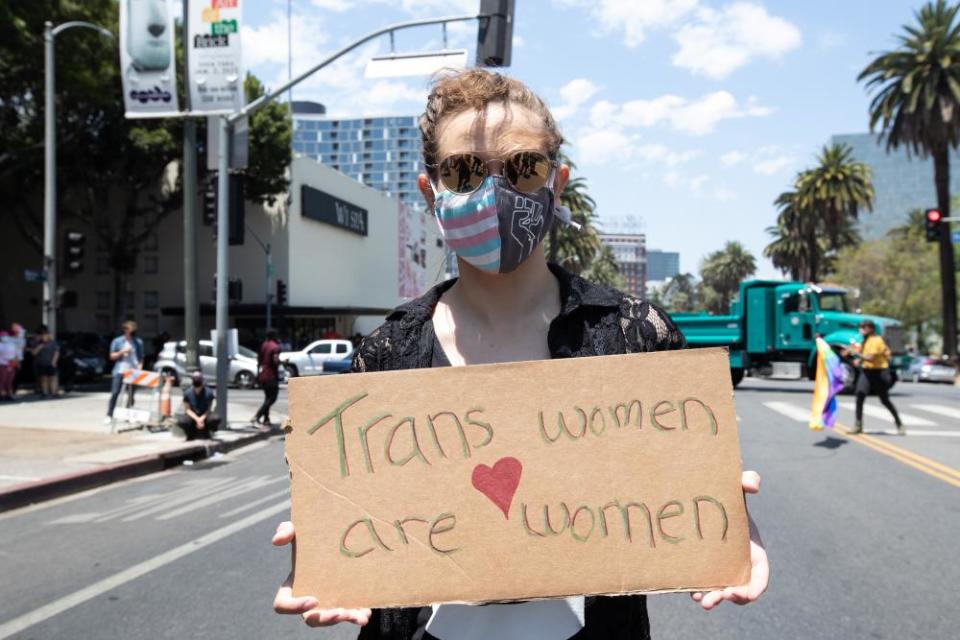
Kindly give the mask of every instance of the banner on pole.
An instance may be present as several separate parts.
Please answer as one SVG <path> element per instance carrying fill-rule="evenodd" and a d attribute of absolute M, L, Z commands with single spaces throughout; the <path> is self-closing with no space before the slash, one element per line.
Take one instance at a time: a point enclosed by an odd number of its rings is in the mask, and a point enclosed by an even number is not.
<path fill-rule="evenodd" d="M 135 118 L 171 116 L 178 114 L 178 107 L 174 47 L 174 24 L 171 0 L 120 0 L 120 60 L 126 117 Z"/>
<path fill-rule="evenodd" d="M 426 229 L 424 219 L 425 215 L 419 208 L 400 202 L 399 207 L 399 235 L 398 295 L 405 298 L 414 298 L 424 294 L 426 287 Z"/>
<path fill-rule="evenodd" d="M 237 112 L 245 105 L 240 35 L 241 13 L 241 0 L 192 0 L 189 4 L 189 67 L 188 71 L 191 111 L 196 113 L 215 114 L 225 114 Z"/>

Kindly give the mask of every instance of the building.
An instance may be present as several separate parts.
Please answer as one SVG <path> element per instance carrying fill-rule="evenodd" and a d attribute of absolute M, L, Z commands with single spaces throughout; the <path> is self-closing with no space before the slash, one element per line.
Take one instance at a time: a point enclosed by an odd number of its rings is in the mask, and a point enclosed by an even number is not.
<path fill-rule="evenodd" d="M 383 320 L 383 315 L 407 298 L 417 296 L 442 277 L 444 253 L 434 226 L 420 211 L 308 158 L 295 158 L 290 167 L 290 193 L 272 210 L 246 202 L 243 242 L 229 248 L 230 279 L 239 284 L 240 296 L 229 304 L 230 328 L 238 328 L 241 343 L 254 346 L 264 334 L 267 296 L 266 256 L 257 239 L 271 247 L 273 267 L 270 293 L 276 297 L 283 288 L 287 300 L 272 307 L 272 325 L 297 348 L 331 332 L 345 336 L 368 332 Z M 154 237 L 141 247 L 132 272 L 125 279 L 120 292 L 108 256 L 98 250 L 93 230 L 72 227 L 86 235 L 88 245 L 82 272 L 61 275 L 61 285 L 70 295 L 71 304 L 61 309 L 58 326 L 60 332 L 90 332 L 105 335 L 116 334 L 119 319 L 135 318 L 146 341 L 165 331 L 173 338 L 183 338 L 183 216 L 176 210 L 162 220 Z M 15 232 L 0 236 L 0 249 L 6 260 L 0 277 L 2 312 L 7 322 L 17 320 L 33 330 L 41 321 L 41 284 L 24 281 L 24 269 L 35 269 L 40 262 L 40 254 Z M 215 323 L 214 295 L 215 249 L 212 227 L 198 223 L 198 290 L 201 338 L 208 335 Z M 114 300 L 120 301 L 121 317 L 115 317 Z"/>
<path fill-rule="evenodd" d="M 887 153 L 885 143 L 881 141 L 878 135 L 865 133 L 861 134 L 836 135 L 831 138 L 832 144 L 848 144 L 852 149 L 854 158 L 871 166 L 875 195 L 873 212 L 861 212 L 858 226 L 864 239 L 878 239 L 891 229 L 906 223 L 909 212 L 914 209 L 924 209 L 937 206 L 932 159 L 908 155 L 904 147 Z M 960 193 L 960 172 L 952 169 L 950 177 L 950 193 Z M 953 150 L 950 154 L 951 168 L 960 166 L 960 152 Z"/>
<path fill-rule="evenodd" d="M 625 293 L 643 298 L 647 297 L 645 288 L 647 264 L 645 234 L 639 233 L 601 233 L 600 238 L 602 243 L 610 247 L 614 254 L 619 270 L 625 281 Z"/>
<path fill-rule="evenodd" d="M 340 119 L 328 117 L 324 106 L 315 102 L 293 101 L 293 153 L 309 157 L 362 183 L 397 198 L 402 202 L 422 207 L 422 196 L 417 186 L 417 177 L 423 170 L 419 129 L 414 116 L 347 118 Z"/>
<path fill-rule="evenodd" d="M 679 260 L 679 252 L 669 252 L 655 249 L 647 250 L 647 263 L 646 280 L 649 282 L 658 281 L 664 281 L 674 277 L 680 273 Z"/>

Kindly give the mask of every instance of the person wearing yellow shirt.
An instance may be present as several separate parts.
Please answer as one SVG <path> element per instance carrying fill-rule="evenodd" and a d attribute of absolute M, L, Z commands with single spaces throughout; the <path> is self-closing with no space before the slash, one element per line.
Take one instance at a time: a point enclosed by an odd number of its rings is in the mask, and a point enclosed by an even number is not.
<path fill-rule="evenodd" d="M 860 433 L 863 429 L 863 407 L 866 396 L 873 394 L 877 395 L 882 403 L 890 412 L 894 419 L 898 434 L 904 435 L 905 431 L 897 411 L 890 399 L 888 392 L 893 383 L 889 367 L 891 352 L 882 337 L 876 333 L 876 324 L 870 320 L 864 320 L 858 328 L 862 337 L 860 344 L 852 340 L 849 352 L 860 364 L 860 372 L 856 385 L 856 400 L 855 427 L 852 433 Z"/>

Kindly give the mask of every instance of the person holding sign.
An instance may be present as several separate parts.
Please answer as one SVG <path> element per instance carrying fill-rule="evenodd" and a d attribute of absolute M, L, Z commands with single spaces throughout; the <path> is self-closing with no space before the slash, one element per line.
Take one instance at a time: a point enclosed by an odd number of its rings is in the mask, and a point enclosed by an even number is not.
<path fill-rule="evenodd" d="M 479 68 L 440 77 L 434 85 L 419 123 L 427 175 L 419 176 L 419 187 L 447 243 L 457 254 L 460 278 L 437 285 L 425 295 L 393 310 L 384 324 L 363 340 L 354 358 L 353 372 L 366 372 L 624 354 L 684 348 L 686 340 L 665 312 L 646 302 L 585 280 L 547 261 L 542 241 L 556 222 L 571 224 L 569 211 L 558 202 L 569 177 L 569 167 L 557 161 L 563 138 L 545 103 L 520 81 Z M 531 638 L 529 629 L 537 629 L 537 639 L 650 638 L 645 596 L 582 597 L 458 608 L 454 605 L 390 609 L 319 609 L 316 597 L 293 597 L 291 576 L 279 589 L 273 605 L 278 613 L 299 615 L 312 628 L 348 621 L 362 626 L 360 639 L 466 638 Z M 744 605 L 755 600 L 766 590 L 769 566 L 758 532 L 750 522 L 751 577 L 748 584 L 691 596 L 707 610 L 726 600 Z M 272 542 L 279 547 L 295 539 L 292 522 L 280 524 Z M 743 477 L 743 491 L 757 493 L 760 476 L 747 471 Z"/>

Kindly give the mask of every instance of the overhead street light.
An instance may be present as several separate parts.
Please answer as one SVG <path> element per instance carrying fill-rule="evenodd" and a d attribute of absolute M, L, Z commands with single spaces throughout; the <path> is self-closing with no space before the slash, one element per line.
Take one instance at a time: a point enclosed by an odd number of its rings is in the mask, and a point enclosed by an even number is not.
<path fill-rule="evenodd" d="M 45 61 L 45 169 L 44 192 L 44 245 L 43 268 L 45 275 L 43 290 L 43 322 L 54 337 L 56 336 L 57 306 L 56 226 L 57 220 L 56 184 L 57 180 L 56 171 L 55 55 L 54 41 L 57 35 L 71 28 L 80 27 L 91 29 L 110 39 L 114 39 L 113 33 L 103 27 L 85 21 L 71 21 L 55 26 L 48 20 L 44 25 Z"/>

